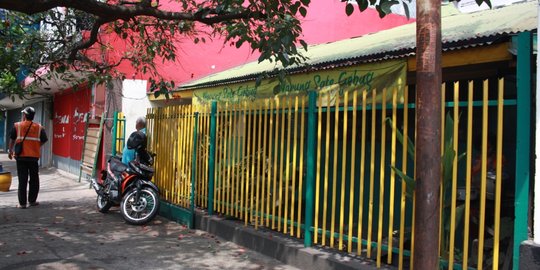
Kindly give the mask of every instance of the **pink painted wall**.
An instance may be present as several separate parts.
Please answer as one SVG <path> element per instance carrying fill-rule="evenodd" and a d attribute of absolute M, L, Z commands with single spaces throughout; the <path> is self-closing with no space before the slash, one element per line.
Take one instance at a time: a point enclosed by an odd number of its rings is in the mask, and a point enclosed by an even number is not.
<path fill-rule="evenodd" d="M 311 1 L 307 17 L 302 19 L 303 39 L 309 44 L 318 44 L 336 41 L 349 38 L 356 37 L 413 22 L 402 16 L 394 15 L 389 15 L 382 19 L 379 18 L 377 11 L 369 9 L 361 13 L 357 10 L 350 16 L 345 15 L 345 4 L 339 0 L 326 0 L 322 1 Z M 214 39 L 205 43 L 195 44 L 190 38 L 180 38 L 178 44 L 177 61 L 163 63 L 159 60 L 158 71 L 167 80 L 173 80 L 178 84 L 180 84 L 240 65 L 253 61 L 258 58 L 258 53 L 252 54 L 249 45 L 245 44 L 240 48 L 223 43 L 223 39 Z M 127 62 L 117 68 L 125 74 L 127 79 L 146 79 L 149 77 L 134 70 Z M 108 57 L 114 57 L 122 51 L 122 40 L 111 36 L 110 41 L 115 49 Z"/>

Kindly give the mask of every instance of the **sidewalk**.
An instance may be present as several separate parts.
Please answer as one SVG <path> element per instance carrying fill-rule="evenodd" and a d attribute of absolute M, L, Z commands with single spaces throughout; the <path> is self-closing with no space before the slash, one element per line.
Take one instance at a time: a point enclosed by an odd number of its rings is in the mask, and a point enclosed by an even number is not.
<path fill-rule="evenodd" d="M 200 230 L 192 230 L 159 216 L 145 226 L 133 226 L 125 224 L 117 208 L 112 208 L 109 214 L 99 213 L 95 208 L 96 195 L 87 183 L 79 183 L 76 176 L 64 173 L 53 168 L 40 170 L 41 187 L 38 199 L 41 205 L 24 209 L 17 208 L 17 179 L 14 161 L 8 160 L 6 154 L 0 152 L 0 159 L 5 171 L 12 171 L 13 177 L 10 192 L 0 192 L 0 270 L 17 269 L 217 269 L 277 269 L 291 270 L 298 269 Z"/>

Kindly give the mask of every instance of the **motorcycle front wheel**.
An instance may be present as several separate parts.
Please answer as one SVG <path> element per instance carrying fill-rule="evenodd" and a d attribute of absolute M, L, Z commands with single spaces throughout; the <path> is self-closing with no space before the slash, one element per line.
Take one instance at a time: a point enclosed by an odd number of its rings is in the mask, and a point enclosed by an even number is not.
<path fill-rule="evenodd" d="M 156 191 L 149 187 L 143 187 L 140 191 L 139 198 L 137 202 L 136 199 L 137 190 L 138 189 L 134 188 L 128 191 L 122 199 L 121 204 L 120 210 L 123 217 L 126 222 L 130 224 L 137 225 L 141 225 L 146 223 L 153 219 L 158 212 L 159 206 L 159 197 Z"/>
<path fill-rule="evenodd" d="M 107 213 L 110 208 L 111 208 L 112 204 L 107 198 L 101 195 L 98 195 L 97 198 L 96 203 L 98 211 L 102 213 Z"/>

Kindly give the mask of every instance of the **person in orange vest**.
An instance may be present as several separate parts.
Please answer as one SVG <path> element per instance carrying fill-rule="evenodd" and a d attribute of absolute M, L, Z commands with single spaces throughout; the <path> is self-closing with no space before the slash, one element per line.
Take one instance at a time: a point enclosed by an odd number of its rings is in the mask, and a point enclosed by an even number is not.
<path fill-rule="evenodd" d="M 40 204 L 37 200 L 40 186 L 39 179 L 39 167 L 38 162 L 41 152 L 41 146 L 48 141 L 48 139 L 43 127 L 38 123 L 33 121 L 35 114 L 35 109 L 32 107 L 27 107 L 21 111 L 22 115 L 22 121 L 15 123 L 10 133 L 9 153 L 8 156 L 10 159 L 15 158 L 19 183 L 18 188 L 18 192 L 19 208 L 24 209 L 27 207 L 27 202 L 32 206 L 36 206 Z M 22 151 L 16 153 L 14 148 L 17 143 L 22 143 Z M 29 184 L 28 197 L 27 194 L 27 187 Z"/>

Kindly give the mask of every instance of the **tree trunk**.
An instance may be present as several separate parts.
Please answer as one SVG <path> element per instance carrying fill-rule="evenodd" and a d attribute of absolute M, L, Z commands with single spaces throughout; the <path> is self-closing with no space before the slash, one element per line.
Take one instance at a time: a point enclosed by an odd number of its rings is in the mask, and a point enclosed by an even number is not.
<path fill-rule="evenodd" d="M 415 223 L 413 269 L 418 270 L 429 270 L 438 269 L 439 237 L 439 220 L 440 214 L 439 210 L 441 170 L 441 164 L 440 160 L 441 150 L 441 69 L 440 61 L 441 57 L 441 19 L 440 14 L 441 4 L 440 0 L 416 1 L 417 18 L 416 35 L 417 50 L 416 57 L 417 64 L 416 79 L 416 123 L 416 162 Z"/>

